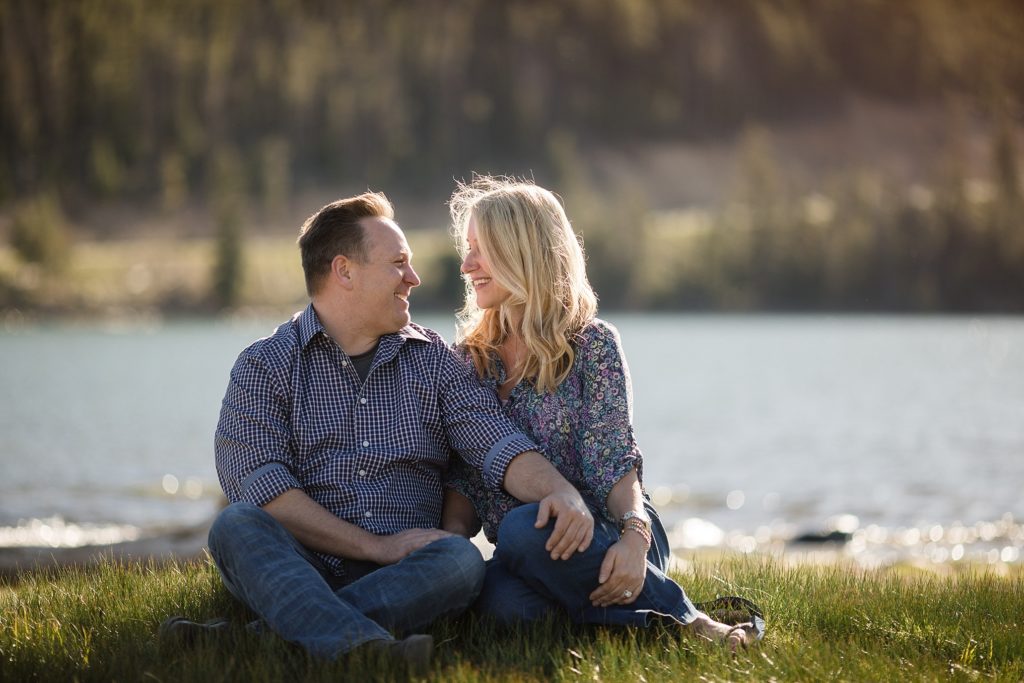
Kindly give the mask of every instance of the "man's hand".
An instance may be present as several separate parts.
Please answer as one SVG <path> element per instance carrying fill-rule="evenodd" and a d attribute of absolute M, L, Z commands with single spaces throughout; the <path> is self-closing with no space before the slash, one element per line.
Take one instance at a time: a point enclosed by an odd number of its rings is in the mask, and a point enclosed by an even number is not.
<path fill-rule="evenodd" d="M 544 528 L 552 517 L 556 518 L 555 526 L 545 546 L 550 553 L 553 560 L 568 560 L 574 552 L 582 552 L 588 548 L 593 537 L 594 525 L 593 516 L 578 492 L 570 486 L 547 496 L 540 501 L 538 514 L 534 528 Z"/>
<path fill-rule="evenodd" d="M 608 549 L 599 572 L 599 587 L 591 593 L 590 598 L 594 607 L 606 607 L 617 604 L 628 605 L 636 600 L 644 586 L 646 574 L 646 549 L 644 540 L 638 533 L 623 533 L 622 538 Z"/>
<path fill-rule="evenodd" d="M 535 527 L 542 528 L 547 525 L 552 516 L 556 519 L 555 527 L 545 546 L 553 559 L 569 559 L 573 552 L 586 550 L 592 540 L 594 523 L 593 517 L 579 493 L 542 454 L 535 451 L 523 451 L 510 462 L 506 471 L 503 484 L 508 493 L 523 502 L 539 502 L 539 510 Z"/>
<path fill-rule="evenodd" d="M 439 529 L 424 529 L 416 528 L 406 530 L 392 535 L 376 536 L 373 546 L 371 561 L 381 565 L 387 565 L 397 563 L 413 552 L 437 540 L 455 535 Z"/>

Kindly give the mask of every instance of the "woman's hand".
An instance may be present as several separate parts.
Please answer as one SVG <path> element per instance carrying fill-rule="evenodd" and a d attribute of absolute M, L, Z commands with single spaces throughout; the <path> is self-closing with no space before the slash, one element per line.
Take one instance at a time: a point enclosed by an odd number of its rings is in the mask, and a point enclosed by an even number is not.
<path fill-rule="evenodd" d="M 590 598 L 594 607 L 606 607 L 619 604 L 624 605 L 632 604 L 638 597 L 643 588 L 646 575 L 646 565 L 647 545 L 645 539 L 638 533 L 626 529 L 619 541 L 607 549 L 599 574 L 599 587 L 591 593 Z"/>

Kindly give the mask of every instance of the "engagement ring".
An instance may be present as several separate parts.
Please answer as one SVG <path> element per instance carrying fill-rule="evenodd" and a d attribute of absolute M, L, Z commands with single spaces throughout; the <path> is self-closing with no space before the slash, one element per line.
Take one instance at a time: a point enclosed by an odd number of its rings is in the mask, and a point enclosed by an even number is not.
<path fill-rule="evenodd" d="M 625 590 L 623 593 L 623 597 L 628 598 L 632 597 L 633 593 L 629 590 Z"/>

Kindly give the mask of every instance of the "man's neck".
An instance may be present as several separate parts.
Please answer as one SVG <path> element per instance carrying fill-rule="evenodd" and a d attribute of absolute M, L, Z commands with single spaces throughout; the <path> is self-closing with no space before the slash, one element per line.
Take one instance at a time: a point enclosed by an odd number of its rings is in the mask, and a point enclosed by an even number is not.
<path fill-rule="evenodd" d="M 380 337 L 363 331 L 358 316 L 346 314 L 321 300 L 314 299 L 312 303 L 317 316 L 327 335 L 331 337 L 348 356 L 355 356 L 368 352 L 379 342 Z"/>

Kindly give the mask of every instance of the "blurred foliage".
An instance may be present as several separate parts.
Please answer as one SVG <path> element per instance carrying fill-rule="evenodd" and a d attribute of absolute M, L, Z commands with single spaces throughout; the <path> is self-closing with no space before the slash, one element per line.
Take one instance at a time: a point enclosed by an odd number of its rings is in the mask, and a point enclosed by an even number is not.
<path fill-rule="evenodd" d="M 237 214 L 221 214 L 217 227 L 215 262 L 212 275 L 211 303 L 215 309 L 229 309 L 237 306 L 240 302 L 243 267 L 243 251 L 239 219 Z"/>
<path fill-rule="evenodd" d="M 233 149 L 223 148 L 217 154 L 210 192 L 216 220 L 216 235 L 215 252 L 210 299 L 213 308 L 220 310 L 233 308 L 239 304 L 242 284 L 243 256 L 241 225 L 242 205 L 244 201 L 244 174 L 238 154 Z"/>
<path fill-rule="evenodd" d="M 59 203 L 53 193 L 42 193 L 22 201 L 15 207 L 10 237 L 11 245 L 20 258 L 27 263 L 37 265 L 49 272 L 58 272 L 66 265 L 70 255 L 71 237 Z"/>
<path fill-rule="evenodd" d="M 583 144 L 659 139 L 701 139 L 736 132 L 749 123 L 800 119 L 842 106 L 844 95 L 855 92 L 898 102 L 918 102 L 956 91 L 985 103 L 1024 92 L 1024 11 L 1018 0 L 855 0 L 764 0 L 722 3 L 715 0 L 454 0 L 356 0 L 336 4 L 307 0 L 153 0 L 0 0 L 0 93 L 0 177 L 10 198 L 56 184 L 66 193 L 176 198 L 203 189 L 221 144 L 237 148 L 249 173 L 247 190 L 274 204 L 292 183 L 310 180 L 412 186 L 451 178 L 452 172 L 544 158 L 552 137 L 570 129 Z"/>
<path fill-rule="evenodd" d="M 587 246 L 589 274 L 603 304 L 614 307 L 704 310 L 871 311 L 1024 311 L 1024 203 L 1018 182 L 1017 151 L 1003 128 L 996 129 L 992 154 L 995 182 L 967 179 L 953 157 L 938 188 L 919 184 L 907 188 L 891 187 L 879 175 L 863 172 L 840 176 L 821 192 L 799 195 L 787 189 L 786 179 L 773 158 L 771 138 L 766 130 L 755 128 L 744 134 L 739 187 L 727 203 L 715 209 L 659 212 L 644 208 L 642 197 L 604 197 L 586 189 L 567 196 L 570 213 Z M 576 176 L 577 187 L 587 183 Z"/>
<path fill-rule="evenodd" d="M 295 187 L 397 187 L 421 195 L 444 192 L 469 170 L 542 169 L 555 179 L 587 246 L 591 273 L 605 306 L 747 310 L 754 309 L 1023 310 L 1024 235 L 1015 135 L 1024 86 L 1024 8 L 1018 0 L 743 0 L 505 0 L 354 0 L 337 4 L 315 0 L 80 0 L 0 0 L 0 208 L 28 216 L 18 202 L 48 192 L 53 217 L 98 199 L 154 205 L 171 214 L 195 203 L 210 207 L 216 238 L 208 297 L 218 308 L 242 303 L 242 227 L 251 213 L 285 217 Z M 839 112 L 850 96 L 865 96 L 904 106 L 940 102 L 952 94 L 993 123 L 991 184 L 968 178 L 953 134 L 948 165 L 929 186 L 897 187 L 867 170 L 824 179 L 812 194 L 795 191 L 775 158 L 770 128 Z M 740 139 L 739 181 L 730 201 L 708 210 L 653 212 L 640 185 L 605 191 L 590 177 L 579 149 L 650 142 L 718 140 Z M 9 236 L 26 259 L 41 248 L 56 263 L 68 224 L 35 218 L 41 234 L 27 237 L 21 219 L 11 222 Z M 444 306 L 460 287 L 447 262 L 438 260 L 439 282 L 423 284 L 424 299 Z M 191 283 L 166 299 L 173 308 L 196 300 Z"/>

